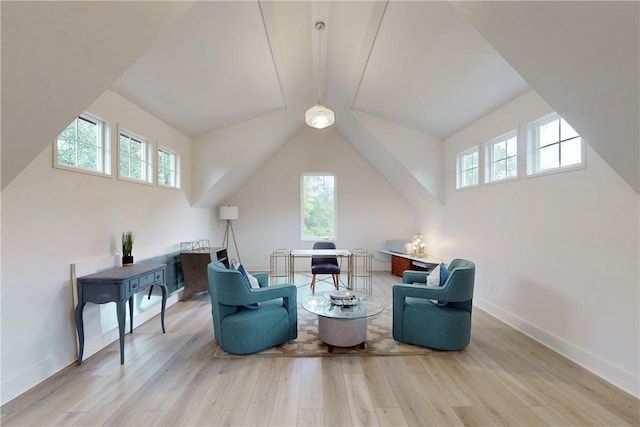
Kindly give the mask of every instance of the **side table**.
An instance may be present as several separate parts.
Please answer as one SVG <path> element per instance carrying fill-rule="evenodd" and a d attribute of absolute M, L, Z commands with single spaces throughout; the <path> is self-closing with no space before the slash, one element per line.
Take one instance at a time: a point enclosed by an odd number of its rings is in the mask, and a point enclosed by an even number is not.
<path fill-rule="evenodd" d="M 129 301 L 130 320 L 130 333 L 133 333 L 133 295 L 154 285 L 159 285 L 162 291 L 161 324 L 163 333 L 165 333 L 164 316 L 167 297 L 167 288 L 165 282 L 165 270 L 166 264 L 134 264 L 133 266 L 115 268 L 77 278 L 77 285 L 78 303 L 75 310 L 75 319 L 79 342 L 79 355 L 76 363 L 81 366 L 84 348 L 84 339 L 83 308 L 87 302 L 99 304 L 111 302 L 116 302 L 117 315 L 119 330 L 120 356 L 120 363 L 124 365 L 124 338 L 126 302 Z"/>

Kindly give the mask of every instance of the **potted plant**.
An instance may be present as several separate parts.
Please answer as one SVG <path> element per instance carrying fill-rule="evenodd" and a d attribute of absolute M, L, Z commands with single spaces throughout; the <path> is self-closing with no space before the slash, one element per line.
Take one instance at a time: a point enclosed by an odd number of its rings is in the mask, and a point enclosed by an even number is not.
<path fill-rule="evenodd" d="M 132 254 L 132 250 L 134 239 L 134 235 L 132 231 L 122 232 L 122 266 L 129 266 L 133 265 L 134 261 Z"/>

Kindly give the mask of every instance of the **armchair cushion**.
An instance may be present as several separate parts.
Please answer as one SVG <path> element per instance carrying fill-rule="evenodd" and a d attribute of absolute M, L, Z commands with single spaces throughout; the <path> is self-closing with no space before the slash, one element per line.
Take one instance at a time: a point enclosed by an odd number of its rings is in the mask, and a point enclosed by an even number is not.
<path fill-rule="evenodd" d="M 257 279 L 249 274 L 246 270 L 242 264 L 234 264 L 234 268 L 241 273 L 243 280 L 245 284 L 249 289 L 254 288 L 258 288 L 259 286 Z M 247 304 L 242 306 L 248 309 L 259 309 L 259 303 L 253 303 L 251 304 Z M 255 287 L 254 285 L 255 282 Z"/>
<path fill-rule="evenodd" d="M 443 262 L 437 266 L 428 274 L 427 279 L 426 286 L 436 287 L 443 286 L 449 276 L 449 272 L 445 264 Z M 447 301 L 440 300 L 439 302 L 434 300 L 433 302 L 440 306 L 444 306 L 447 305 Z"/>

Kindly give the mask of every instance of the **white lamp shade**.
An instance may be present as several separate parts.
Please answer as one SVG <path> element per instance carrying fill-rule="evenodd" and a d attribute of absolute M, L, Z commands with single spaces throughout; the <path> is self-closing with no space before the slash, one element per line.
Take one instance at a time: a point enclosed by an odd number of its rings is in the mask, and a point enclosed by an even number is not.
<path fill-rule="evenodd" d="M 236 206 L 221 206 L 219 210 L 219 215 L 221 220 L 237 220 L 238 218 L 238 207 Z"/>
<path fill-rule="evenodd" d="M 335 115 L 333 111 L 329 109 L 318 103 L 306 111 L 305 118 L 306 124 L 311 127 L 318 129 L 322 129 L 332 125 L 335 121 Z"/>

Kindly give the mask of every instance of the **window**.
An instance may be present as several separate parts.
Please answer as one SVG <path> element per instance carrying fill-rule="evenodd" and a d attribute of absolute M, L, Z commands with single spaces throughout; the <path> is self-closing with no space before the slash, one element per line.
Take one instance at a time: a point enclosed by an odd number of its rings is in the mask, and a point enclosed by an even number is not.
<path fill-rule="evenodd" d="M 69 124 L 58 137 L 54 149 L 54 166 L 57 167 L 107 175 L 111 174 L 110 142 L 108 131 L 109 127 L 107 123 L 87 113 L 83 113 Z"/>
<path fill-rule="evenodd" d="M 507 134 L 489 141 L 485 145 L 485 169 L 484 182 L 487 183 L 506 180 L 513 179 L 518 177 L 518 141 L 517 132 L 515 130 Z"/>
<path fill-rule="evenodd" d="M 457 177 L 456 188 L 461 188 L 479 185 L 479 168 L 478 161 L 479 151 L 477 146 L 473 148 L 457 155 Z"/>
<path fill-rule="evenodd" d="M 164 148 L 158 148 L 158 159 L 157 163 L 158 167 L 158 185 L 176 188 L 180 188 L 179 163 L 179 159 L 176 153 L 170 151 Z"/>
<path fill-rule="evenodd" d="M 568 168 L 584 167 L 584 149 L 580 135 L 563 119 L 556 112 L 528 125 L 528 143 L 527 174 L 531 175 Z"/>
<path fill-rule="evenodd" d="M 140 182 L 153 183 L 152 166 L 152 146 L 150 142 L 125 130 L 121 130 L 119 134 L 119 177 Z"/>
<path fill-rule="evenodd" d="M 335 176 L 332 174 L 317 173 L 315 174 L 303 174 L 301 181 L 301 240 L 336 239 L 336 229 L 335 225 L 336 211 L 335 195 L 336 191 L 335 182 Z"/>

